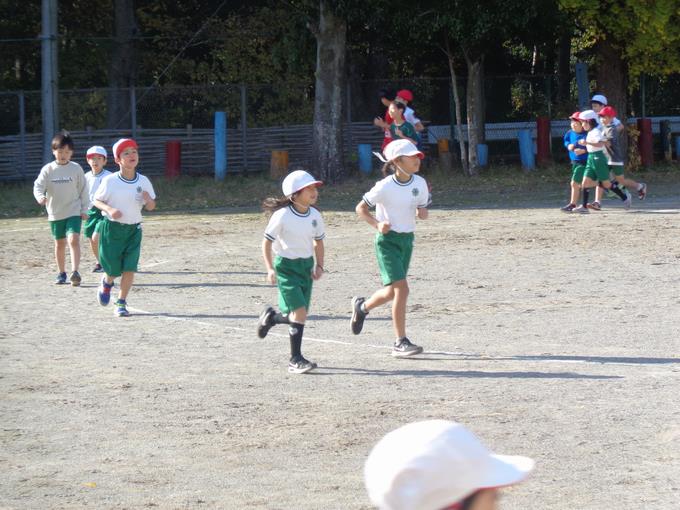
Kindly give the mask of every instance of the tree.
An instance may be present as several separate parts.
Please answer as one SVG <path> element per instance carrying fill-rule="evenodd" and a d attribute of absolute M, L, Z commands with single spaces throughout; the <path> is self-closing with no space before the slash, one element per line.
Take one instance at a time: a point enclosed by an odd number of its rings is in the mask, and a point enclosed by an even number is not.
<path fill-rule="evenodd" d="M 112 49 L 111 62 L 109 70 L 109 89 L 107 97 L 107 127 L 113 129 L 131 126 L 131 111 L 134 106 L 130 102 L 129 88 L 135 85 L 136 67 L 136 57 L 134 45 L 134 39 L 138 32 L 134 7 L 134 0 L 114 0 L 114 30 L 115 42 Z"/>
<path fill-rule="evenodd" d="M 615 106 L 624 118 L 627 114 L 627 94 L 631 83 L 636 83 L 638 77 L 642 73 L 658 76 L 665 76 L 680 71 L 680 11 L 677 0 L 657 0 L 653 2 L 641 2 L 637 0 L 621 0 L 614 2 L 603 0 L 560 0 L 560 8 L 573 16 L 573 23 L 583 32 L 583 37 L 595 51 L 597 59 L 596 78 L 598 90 L 606 95 L 609 102 Z"/>

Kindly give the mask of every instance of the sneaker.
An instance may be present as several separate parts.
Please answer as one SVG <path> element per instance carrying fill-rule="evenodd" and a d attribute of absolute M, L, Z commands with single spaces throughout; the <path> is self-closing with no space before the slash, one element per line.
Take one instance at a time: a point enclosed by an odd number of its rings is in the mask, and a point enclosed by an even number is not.
<path fill-rule="evenodd" d="M 590 209 L 597 211 L 600 211 L 601 209 L 601 204 L 598 202 L 597 201 L 587 204 L 587 208 Z"/>
<path fill-rule="evenodd" d="M 352 307 L 351 326 L 351 330 L 353 334 L 358 335 L 362 330 L 364 321 L 366 317 L 367 313 L 362 310 L 362 305 L 365 301 L 365 298 L 354 296 L 351 302 Z"/>
<path fill-rule="evenodd" d="M 114 312 L 118 317 L 126 317 L 130 315 L 129 311 L 127 309 L 126 301 L 122 299 L 119 299 L 115 302 L 116 308 Z"/>
<path fill-rule="evenodd" d="M 95 273 L 101 273 L 103 272 L 103 268 L 102 267 L 98 262 L 93 269 L 92 272 Z"/>
<path fill-rule="evenodd" d="M 567 213 L 571 213 L 576 207 L 576 205 L 572 203 L 569 204 L 565 206 L 560 209 L 561 211 Z"/>
<path fill-rule="evenodd" d="M 114 286 L 113 282 L 112 284 L 107 283 L 105 278 L 103 278 L 98 289 L 98 293 L 97 295 L 99 304 L 102 306 L 108 305 L 110 301 L 110 291 Z"/>
<path fill-rule="evenodd" d="M 410 342 L 408 338 L 402 338 L 398 343 L 394 345 L 392 352 L 392 356 L 397 357 L 407 357 L 422 353 L 423 352 L 423 348 L 419 346 L 415 345 Z"/>
<path fill-rule="evenodd" d="M 309 372 L 317 368 L 317 364 L 313 362 L 307 361 L 304 357 L 300 357 L 300 358 L 294 361 L 290 360 L 288 367 L 288 373 L 303 374 Z"/>
<path fill-rule="evenodd" d="M 59 272 L 57 276 L 54 283 L 58 285 L 61 285 L 66 284 L 67 276 L 66 272 Z"/>
<path fill-rule="evenodd" d="M 82 278 L 81 277 L 78 271 L 73 271 L 70 277 L 70 281 L 71 285 L 75 287 L 80 286 Z"/>
<path fill-rule="evenodd" d="M 580 205 L 574 209 L 573 212 L 578 213 L 584 214 L 588 214 L 590 212 L 588 208 L 583 206 L 584 205 Z"/>
<path fill-rule="evenodd" d="M 639 183 L 641 184 L 641 188 L 638 191 L 638 196 L 639 200 L 643 200 L 646 198 L 647 190 L 647 185 L 644 183 Z"/>
<path fill-rule="evenodd" d="M 626 198 L 623 202 L 623 206 L 626 210 L 630 209 L 632 201 L 632 199 L 631 194 L 627 191 L 625 191 Z"/>
<path fill-rule="evenodd" d="M 272 319 L 275 314 L 275 310 L 271 307 L 266 307 L 261 313 L 259 317 L 257 329 L 257 334 L 259 338 L 265 338 L 268 332 L 273 326 Z"/>

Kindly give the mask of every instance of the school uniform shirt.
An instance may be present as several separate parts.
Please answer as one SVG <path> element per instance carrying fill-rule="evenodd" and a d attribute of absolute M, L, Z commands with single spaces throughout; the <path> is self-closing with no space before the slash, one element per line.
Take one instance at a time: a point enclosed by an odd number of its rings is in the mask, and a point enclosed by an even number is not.
<path fill-rule="evenodd" d="M 310 207 L 306 213 L 301 213 L 295 209 L 292 204 L 278 210 L 273 213 L 265 230 L 264 237 L 273 243 L 272 250 L 278 256 L 289 259 L 310 258 L 314 253 L 313 240 L 319 241 L 325 239 L 325 226 L 320 212 L 315 207 Z"/>
<path fill-rule="evenodd" d="M 563 138 L 564 147 L 567 148 L 569 154 L 570 160 L 574 163 L 583 163 L 587 161 L 587 153 L 576 154 L 573 150 L 569 150 L 568 146 L 573 144 L 575 149 L 587 150 L 587 147 L 579 144 L 577 142 L 582 139 L 585 134 L 584 132 L 578 133 L 572 130 L 568 130 L 565 134 Z"/>
<path fill-rule="evenodd" d="M 608 126 L 602 126 L 602 132 L 605 140 L 609 141 L 610 145 L 605 152 L 610 166 L 623 166 L 624 160 L 623 148 L 621 142 L 621 134 L 617 128 L 611 124 Z"/>
<path fill-rule="evenodd" d="M 594 128 L 589 131 L 586 137 L 586 141 L 593 143 L 601 142 L 605 141 L 603 133 L 599 126 Z M 592 153 L 604 151 L 604 147 L 595 147 L 591 145 L 586 145 L 588 153 Z"/>
<path fill-rule="evenodd" d="M 417 175 L 413 175 L 407 182 L 399 182 L 394 174 L 389 176 L 377 182 L 371 190 L 364 194 L 363 201 L 370 207 L 376 207 L 376 219 L 380 222 L 388 222 L 392 231 L 403 233 L 415 232 L 417 208 L 426 208 L 429 204 L 429 192 L 426 180 Z"/>
<path fill-rule="evenodd" d="M 71 161 L 63 165 L 58 164 L 56 160 L 42 167 L 38 177 L 34 182 L 33 193 L 37 201 L 47 198 L 46 207 L 49 221 L 57 221 L 86 213 L 89 205 L 88 189 L 82 167 L 77 163 Z"/>
<path fill-rule="evenodd" d="M 125 224 L 136 224 L 141 223 L 142 219 L 141 209 L 144 207 L 143 194 L 144 191 L 148 192 L 151 198 L 155 200 L 156 196 L 151 183 L 148 178 L 136 172 L 134 179 L 130 180 L 125 179 L 120 171 L 111 174 L 104 178 L 101 183 L 95 194 L 94 199 L 99 200 L 116 209 L 122 211 L 122 216 L 117 219 L 113 219 L 106 211 L 102 211 L 104 217 L 112 221 Z"/>
<path fill-rule="evenodd" d="M 390 124 L 390 131 L 392 140 L 397 140 L 403 138 L 409 138 L 413 140 L 417 140 L 417 133 L 413 125 L 406 121 L 404 121 L 400 126 L 395 123 Z M 401 131 L 402 135 L 400 137 L 396 132 L 397 128 Z"/>
<path fill-rule="evenodd" d="M 111 172 L 103 168 L 99 173 L 95 175 L 92 171 L 86 173 L 85 176 L 89 192 L 89 207 L 92 208 L 92 203 L 94 199 L 95 194 L 100 185 L 102 181 L 106 176 L 111 175 Z"/>
<path fill-rule="evenodd" d="M 421 122 L 419 118 L 417 118 L 413 109 L 407 106 L 406 105 L 404 112 L 404 119 L 408 122 L 413 126 L 415 126 L 419 123 Z"/>

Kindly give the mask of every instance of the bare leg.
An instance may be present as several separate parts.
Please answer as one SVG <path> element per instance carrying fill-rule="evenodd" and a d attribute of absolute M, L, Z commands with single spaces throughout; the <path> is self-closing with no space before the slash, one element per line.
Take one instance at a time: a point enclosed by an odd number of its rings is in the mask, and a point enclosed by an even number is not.
<path fill-rule="evenodd" d="M 307 314 L 307 309 L 302 307 L 295 310 L 291 311 L 288 315 L 289 320 L 294 323 L 301 324 L 305 325 Z"/>
<path fill-rule="evenodd" d="M 126 300 L 128 294 L 133 284 L 134 278 L 135 273 L 129 271 L 127 272 L 123 272 L 121 277 L 119 299 Z"/>
<path fill-rule="evenodd" d="M 72 271 L 78 271 L 81 253 L 80 250 L 80 235 L 78 234 L 72 233 L 68 235 L 68 241 L 69 249 L 71 257 Z"/>
<path fill-rule="evenodd" d="M 96 231 L 90 240 L 90 244 L 92 252 L 97 262 L 98 264 L 99 262 L 98 248 L 99 242 L 99 235 Z"/>
<path fill-rule="evenodd" d="M 580 195 L 581 187 L 579 183 L 577 182 L 572 181 L 571 184 L 571 192 L 570 203 L 573 204 L 578 204 L 578 202 Z"/>
<path fill-rule="evenodd" d="M 64 238 L 55 240 L 54 250 L 56 263 L 58 267 L 58 272 L 60 273 L 65 272 L 65 256 L 66 240 L 67 239 Z"/>
<path fill-rule="evenodd" d="M 402 338 L 406 336 L 405 320 L 406 312 L 406 306 L 409 293 L 409 288 L 406 279 L 391 283 L 394 289 L 394 299 L 392 305 L 392 316 L 393 326 L 397 339 Z"/>
<path fill-rule="evenodd" d="M 394 292 L 393 283 L 378 290 L 369 298 L 363 303 L 367 311 L 382 305 L 390 301 L 394 298 Z"/>

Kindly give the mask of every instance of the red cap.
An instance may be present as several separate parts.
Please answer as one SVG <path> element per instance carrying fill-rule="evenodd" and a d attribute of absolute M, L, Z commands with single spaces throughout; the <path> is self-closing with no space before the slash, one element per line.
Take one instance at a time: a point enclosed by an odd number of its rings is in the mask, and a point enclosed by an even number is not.
<path fill-rule="evenodd" d="M 617 116 L 617 112 L 616 111 L 613 107 L 609 106 L 606 106 L 602 108 L 598 114 L 600 116 L 604 116 L 611 117 L 613 118 Z"/>
<path fill-rule="evenodd" d="M 573 113 L 569 118 L 570 119 L 576 120 L 580 120 L 579 116 L 581 112 L 577 111 Z"/>
<path fill-rule="evenodd" d="M 113 145 L 113 149 L 112 151 L 116 160 L 118 160 L 122 152 L 127 148 L 132 147 L 138 150 L 138 144 L 132 139 L 128 138 L 124 138 L 119 140 Z"/>
<path fill-rule="evenodd" d="M 397 92 L 397 97 L 399 97 L 409 102 L 413 102 L 413 93 L 410 91 L 406 89 L 402 89 Z"/>

